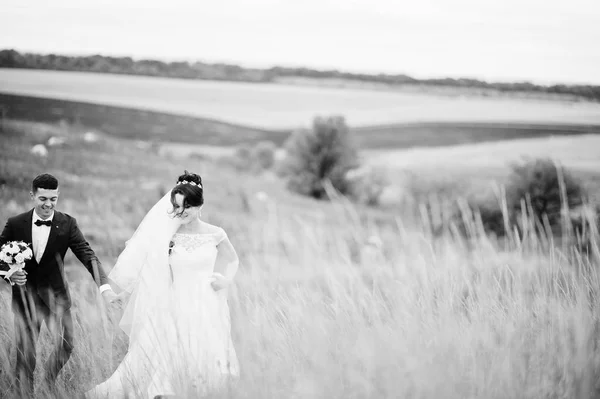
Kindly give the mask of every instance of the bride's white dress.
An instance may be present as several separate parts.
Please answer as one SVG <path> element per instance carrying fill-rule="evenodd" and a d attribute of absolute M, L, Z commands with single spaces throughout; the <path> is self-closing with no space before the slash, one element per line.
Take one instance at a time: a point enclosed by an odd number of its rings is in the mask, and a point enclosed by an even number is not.
<path fill-rule="evenodd" d="M 175 234 L 172 239 L 173 245 L 169 259 L 172 284 L 163 307 L 148 315 L 147 321 L 140 330 L 133 345 L 119 366 L 110 378 L 87 393 L 88 398 L 117 398 L 129 395 L 152 398 L 157 395 L 173 394 L 182 390 L 205 393 L 221 386 L 239 375 L 239 367 L 230 332 L 230 319 L 226 290 L 214 291 L 210 283 L 218 251 L 217 246 L 226 233 L 220 228 L 216 234 Z"/>

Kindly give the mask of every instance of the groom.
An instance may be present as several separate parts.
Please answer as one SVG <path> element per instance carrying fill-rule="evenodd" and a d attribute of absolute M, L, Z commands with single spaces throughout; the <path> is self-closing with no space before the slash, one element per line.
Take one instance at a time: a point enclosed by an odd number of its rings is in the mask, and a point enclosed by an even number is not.
<path fill-rule="evenodd" d="M 28 212 L 9 218 L 0 236 L 0 247 L 9 241 L 23 241 L 31 246 L 33 253 L 33 258 L 25 263 L 25 272 L 16 272 L 7 281 L 12 284 L 12 307 L 14 319 L 17 353 L 16 370 L 16 381 L 19 397 L 31 397 L 33 393 L 33 377 L 36 364 L 36 345 L 42 322 L 45 322 L 55 346 L 46 366 L 45 382 L 49 389 L 53 388 L 58 374 L 69 358 L 73 349 L 73 323 L 70 310 L 71 300 L 62 262 L 69 248 L 93 276 L 106 302 L 116 301 L 117 296 L 111 289 L 106 276 L 98 259 L 79 229 L 75 218 L 55 210 L 59 194 L 57 178 L 49 174 L 43 174 L 36 177 L 33 181 L 30 194 L 34 208 Z M 8 265 L 0 263 L 0 270 L 8 270 Z"/>

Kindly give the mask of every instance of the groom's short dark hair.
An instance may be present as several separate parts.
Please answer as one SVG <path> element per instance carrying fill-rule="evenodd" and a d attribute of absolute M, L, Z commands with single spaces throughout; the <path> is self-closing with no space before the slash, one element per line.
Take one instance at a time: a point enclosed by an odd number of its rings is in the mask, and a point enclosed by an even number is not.
<path fill-rule="evenodd" d="M 32 190 L 34 193 L 39 189 L 43 189 L 54 190 L 58 188 L 58 181 L 55 177 L 50 174 L 44 173 L 46 174 L 41 174 L 35 177 L 32 183 Z"/>

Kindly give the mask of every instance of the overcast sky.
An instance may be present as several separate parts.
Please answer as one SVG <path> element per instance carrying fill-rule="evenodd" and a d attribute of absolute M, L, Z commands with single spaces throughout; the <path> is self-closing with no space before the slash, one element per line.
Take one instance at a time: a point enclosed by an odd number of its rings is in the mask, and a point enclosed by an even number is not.
<path fill-rule="evenodd" d="M 600 0 L 247 0 L 172 0 L 164 1 L 140 0 L 2 0 L 0 6 L 0 47 L 47 53 L 116 55 L 159 59 L 238 63 L 245 66 L 266 67 L 275 65 L 329 68 L 368 73 L 405 73 L 415 77 L 470 77 L 495 81 L 527 80 L 539 83 L 600 83 Z"/>

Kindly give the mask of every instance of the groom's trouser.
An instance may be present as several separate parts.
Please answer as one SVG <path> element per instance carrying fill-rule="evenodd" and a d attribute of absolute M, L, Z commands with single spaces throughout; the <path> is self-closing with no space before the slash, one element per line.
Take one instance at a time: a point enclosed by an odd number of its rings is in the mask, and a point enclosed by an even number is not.
<path fill-rule="evenodd" d="M 49 384 L 54 384 L 58 374 L 71 355 L 73 348 L 73 324 L 70 309 L 56 309 L 53 313 L 35 292 L 28 290 L 26 294 L 26 303 L 19 302 L 14 310 L 15 333 L 17 353 L 16 368 L 15 372 L 17 387 L 21 397 L 29 397 L 33 395 L 33 378 L 36 365 L 36 346 L 42 323 L 45 322 L 50 333 L 51 343 L 54 349 L 47 361 L 45 381 Z"/>

